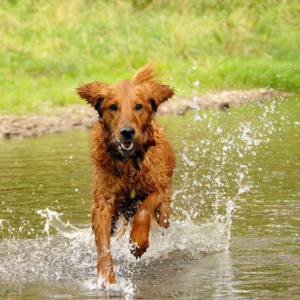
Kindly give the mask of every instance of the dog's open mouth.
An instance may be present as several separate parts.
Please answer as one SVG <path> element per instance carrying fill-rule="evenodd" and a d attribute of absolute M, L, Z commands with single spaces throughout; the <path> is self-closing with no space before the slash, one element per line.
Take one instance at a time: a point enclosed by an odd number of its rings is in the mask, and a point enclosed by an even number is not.
<path fill-rule="evenodd" d="M 124 141 L 123 143 L 122 141 L 120 146 L 122 150 L 128 152 L 132 150 L 134 145 L 133 141 Z"/>
<path fill-rule="evenodd" d="M 119 140 L 115 135 L 114 137 L 120 151 L 121 150 L 123 152 L 128 153 L 133 151 L 134 149 L 135 141 L 131 140 Z"/>

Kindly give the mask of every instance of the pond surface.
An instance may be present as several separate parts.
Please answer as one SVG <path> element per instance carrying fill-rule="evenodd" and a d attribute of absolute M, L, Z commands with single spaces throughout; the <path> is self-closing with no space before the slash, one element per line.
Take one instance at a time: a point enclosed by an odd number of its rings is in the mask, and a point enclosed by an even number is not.
<path fill-rule="evenodd" d="M 282 98 L 259 104 L 255 103 L 233 108 L 229 112 L 207 111 L 190 112 L 187 116 L 165 117 L 159 120 L 160 124 L 167 127 L 168 136 L 177 154 L 177 166 L 173 182 L 172 227 L 163 232 L 160 228 L 152 228 L 150 239 L 150 248 L 140 260 L 134 260 L 128 248 L 128 232 L 119 241 L 113 240 L 112 245 L 117 284 L 105 290 L 96 287 L 96 248 L 91 231 L 91 214 L 89 210 L 92 198 L 90 194 L 92 176 L 89 155 L 90 131 L 75 131 L 33 139 L 0 140 L 0 298 L 29 299 L 227 299 L 299 299 L 300 295 L 300 134 L 300 101 L 296 98 L 287 100 Z"/>

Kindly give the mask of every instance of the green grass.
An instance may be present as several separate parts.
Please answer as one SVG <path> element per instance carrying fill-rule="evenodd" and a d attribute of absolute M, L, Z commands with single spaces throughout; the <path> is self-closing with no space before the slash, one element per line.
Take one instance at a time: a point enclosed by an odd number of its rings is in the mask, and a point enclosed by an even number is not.
<path fill-rule="evenodd" d="M 300 38 L 300 2 L 296 0 L 277 1 L 239 0 L 185 0 L 177 1 L 155 0 L 151 1 L 127 0 L 111 1 L 81 0 L 10 0 L 2 0 L 0 6 L 0 111 L 10 113 L 21 113 L 33 111 L 42 111 L 41 101 L 54 106 L 65 105 L 72 102 L 80 102 L 74 91 L 78 84 L 99 80 L 110 83 L 125 78 L 131 78 L 138 68 L 150 61 L 154 62 L 160 71 L 164 82 L 176 86 L 178 94 L 202 93 L 208 90 L 240 88 L 270 87 L 275 89 L 300 90 L 300 67 L 299 60 Z M 201 84 L 197 86 L 192 85 L 197 79 Z"/>

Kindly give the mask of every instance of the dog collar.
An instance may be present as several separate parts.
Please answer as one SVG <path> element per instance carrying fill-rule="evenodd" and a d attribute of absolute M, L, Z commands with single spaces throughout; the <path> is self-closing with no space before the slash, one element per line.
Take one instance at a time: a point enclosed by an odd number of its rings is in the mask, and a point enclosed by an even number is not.
<path fill-rule="evenodd" d="M 149 139 L 147 142 L 147 144 L 148 148 L 152 146 L 155 146 L 156 144 L 156 143 L 155 139 Z"/>

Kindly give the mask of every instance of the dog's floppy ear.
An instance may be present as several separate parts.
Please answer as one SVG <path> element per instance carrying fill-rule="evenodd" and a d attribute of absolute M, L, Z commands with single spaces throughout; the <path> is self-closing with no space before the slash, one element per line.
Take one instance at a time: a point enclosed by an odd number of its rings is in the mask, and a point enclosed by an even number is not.
<path fill-rule="evenodd" d="M 98 109 L 102 100 L 104 99 L 107 93 L 107 84 L 100 82 L 96 82 L 96 81 L 91 83 L 83 85 L 78 88 L 77 89 L 77 93 L 81 98 L 86 100 L 89 103 L 100 113 Z"/>
<path fill-rule="evenodd" d="M 158 83 L 152 82 L 148 82 L 143 84 L 146 89 L 148 92 L 148 98 L 150 101 L 154 112 L 156 112 L 159 105 L 170 98 L 174 95 L 174 92 L 172 87 L 168 85 L 162 85 Z"/>

